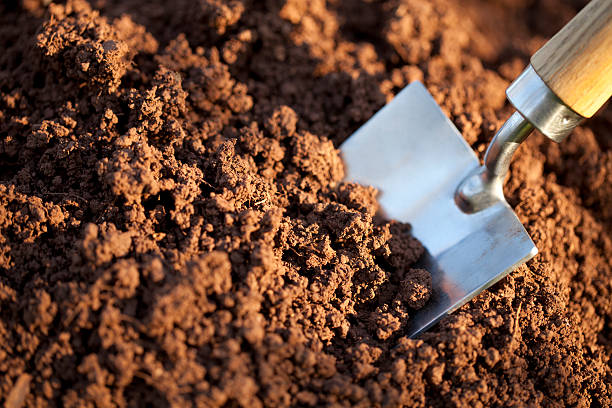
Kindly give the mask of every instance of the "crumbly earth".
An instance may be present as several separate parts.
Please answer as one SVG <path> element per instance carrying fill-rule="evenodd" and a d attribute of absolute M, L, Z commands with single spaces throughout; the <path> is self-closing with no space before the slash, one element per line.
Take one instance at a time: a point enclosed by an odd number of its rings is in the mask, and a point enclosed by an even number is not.
<path fill-rule="evenodd" d="M 185 0 L 167 1 L 74 0 L 56 5 L 44 0 L 20 0 L 0 4 L 0 401 L 7 406 L 199 406 L 203 407 L 376 406 L 612 406 L 612 270 L 612 109 L 605 109 L 560 146 L 534 134 L 518 152 L 505 193 L 540 250 L 539 255 L 415 341 L 403 333 L 412 312 L 425 304 L 430 294 L 430 273 L 413 265 L 424 250 L 405 224 L 379 219 L 374 189 L 343 182 L 343 167 L 336 147 L 410 81 L 421 80 L 479 154 L 511 110 L 504 100 L 504 88 L 519 74 L 531 54 L 584 4 L 586 0 L 432 0 L 266 0 Z"/>

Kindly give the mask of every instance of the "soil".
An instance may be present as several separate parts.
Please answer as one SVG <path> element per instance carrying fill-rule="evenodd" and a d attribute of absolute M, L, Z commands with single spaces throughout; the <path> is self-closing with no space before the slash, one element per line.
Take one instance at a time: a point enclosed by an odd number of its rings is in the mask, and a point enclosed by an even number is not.
<path fill-rule="evenodd" d="M 254 1 L 190 0 L 163 1 L 75 0 L 56 5 L 44 0 L 21 0 L 0 4 L 0 400 L 7 406 L 200 406 L 204 407 L 265 406 L 610 406 L 612 402 L 612 268 L 612 108 L 604 109 L 560 145 L 534 134 L 519 151 L 506 186 L 506 195 L 541 252 L 535 258 L 415 341 L 403 333 L 412 313 L 428 302 L 431 280 L 429 272 L 413 267 L 424 248 L 410 234 L 410 226 L 377 217 L 376 190 L 342 181 L 344 169 L 336 147 L 409 82 L 420 79 L 479 154 L 510 111 L 503 92 L 528 62 L 529 56 L 584 5 L 587 1 L 525 0 Z"/>

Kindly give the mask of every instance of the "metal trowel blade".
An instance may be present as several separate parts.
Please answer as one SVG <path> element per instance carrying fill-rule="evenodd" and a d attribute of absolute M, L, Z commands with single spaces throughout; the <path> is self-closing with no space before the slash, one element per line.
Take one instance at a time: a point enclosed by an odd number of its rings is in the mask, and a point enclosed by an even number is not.
<path fill-rule="evenodd" d="M 477 157 L 422 84 L 415 82 L 408 86 L 341 145 L 340 149 L 345 164 L 346 180 L 376 187 L 379 191 L 379 201 L 382 212 L 387 217 L 412 224 L 412 234 L 426 247 L 426 252 L 419 263 L 432 274 L 433 293 L 427 305 L 412 316 L 407 333 L 413 337 L 426 330 L 447 314 L 452 312 L 498 281 L 537 253 L 537 249 L 511 208 L 504 199 L 484 210 L 471 214 L 464 213 L 455 203 L 454 196 L 459 183 L 480 165 Z"/>

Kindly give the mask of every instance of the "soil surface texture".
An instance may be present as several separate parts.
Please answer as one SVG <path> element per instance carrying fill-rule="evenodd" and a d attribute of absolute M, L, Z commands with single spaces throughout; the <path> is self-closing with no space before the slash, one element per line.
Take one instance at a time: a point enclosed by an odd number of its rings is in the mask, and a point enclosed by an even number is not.
<path fill-rule="evenodd" d="M 505 99 L 504 89 L 524 69 L 531 55 L 587 2 L 583 0 L 326 0 L 177 0 L 173 1 L 73 0 L 57 4 L 44 0 L 14 0 L 0 3 L 0 402 L 7 407 L 109 407 L 113 406 L 236 407 L 597 406 L 612 406 L 612 270 L 612 109 L 606 108 L 559 145 L 536 133 L 521 147 L 512 166 L 505 194 L 540 250 L 539 255 L 415 341 L 405 337 L 405 325 L 430 296 L 431 275 L 413 266 L 424 250 L 405 224 L 378 217 L 375 189 L 343 182 L 343 165 L 336 147 L 406 85 L 420 79 L 479 155 L 511 110 Z"/>

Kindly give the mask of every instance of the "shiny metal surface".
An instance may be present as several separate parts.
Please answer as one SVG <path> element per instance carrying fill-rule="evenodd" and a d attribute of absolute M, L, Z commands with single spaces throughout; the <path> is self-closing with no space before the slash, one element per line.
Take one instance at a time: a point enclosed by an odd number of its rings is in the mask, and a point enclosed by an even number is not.
<path fill-rule="evenodd" d="M 488 147 L 484 159 L 484 164 L 490 174 L 503 177 L 507 174 L 512 157 L 518 147 L 531 133 L 534 128 L 532 124 L 528 121 L 519 113 L 515 112 L 502 126 L 495 135 Z"/>
<path fill-rule="evenodd" d="M 562 142 L 584 118 L 567 106 L 553 93 L 530 65 L 529 65 L 505 91 L 508 99 L 518 111 L 542 133 L 556 142 Z"/>
<path fill-rule="evenodd" d="M 374 186 L 380 190 L 379 200 L 381 208 L 387 217 L 411 223 L 414 235 L 426 246 L 427 253 L 420 262 L 433 274 L 433 295 L 426 307 L 414 313 L 407 335 L 415 336 L 430 327 L 446 314 L 452 312 L 537 253 L 537 249 L 512 210 L 502 197 L 484 210 L 473 213 L 464 213 L 455 202 L 455 193 L 461 181 L 480 167 L 477 158 L 454 126 L 445 116 L 422 84 L 415 82 L 408 86 L 348 139 L 340 148 L 345 163 L 347 180 Z"/>
<path fill-rule="evenodd" d="M 484 164 L 460 183 L 455 198 L 458 205 L 464 212 L 473 213 L 484 209 L 504 199 L 503 192 L 503 184 L 513 155 L 519 146 L 529 135 L 533 129 L 532 124 L 516 111 L 500 128 L 489 145 L 485 154 Z"/>

